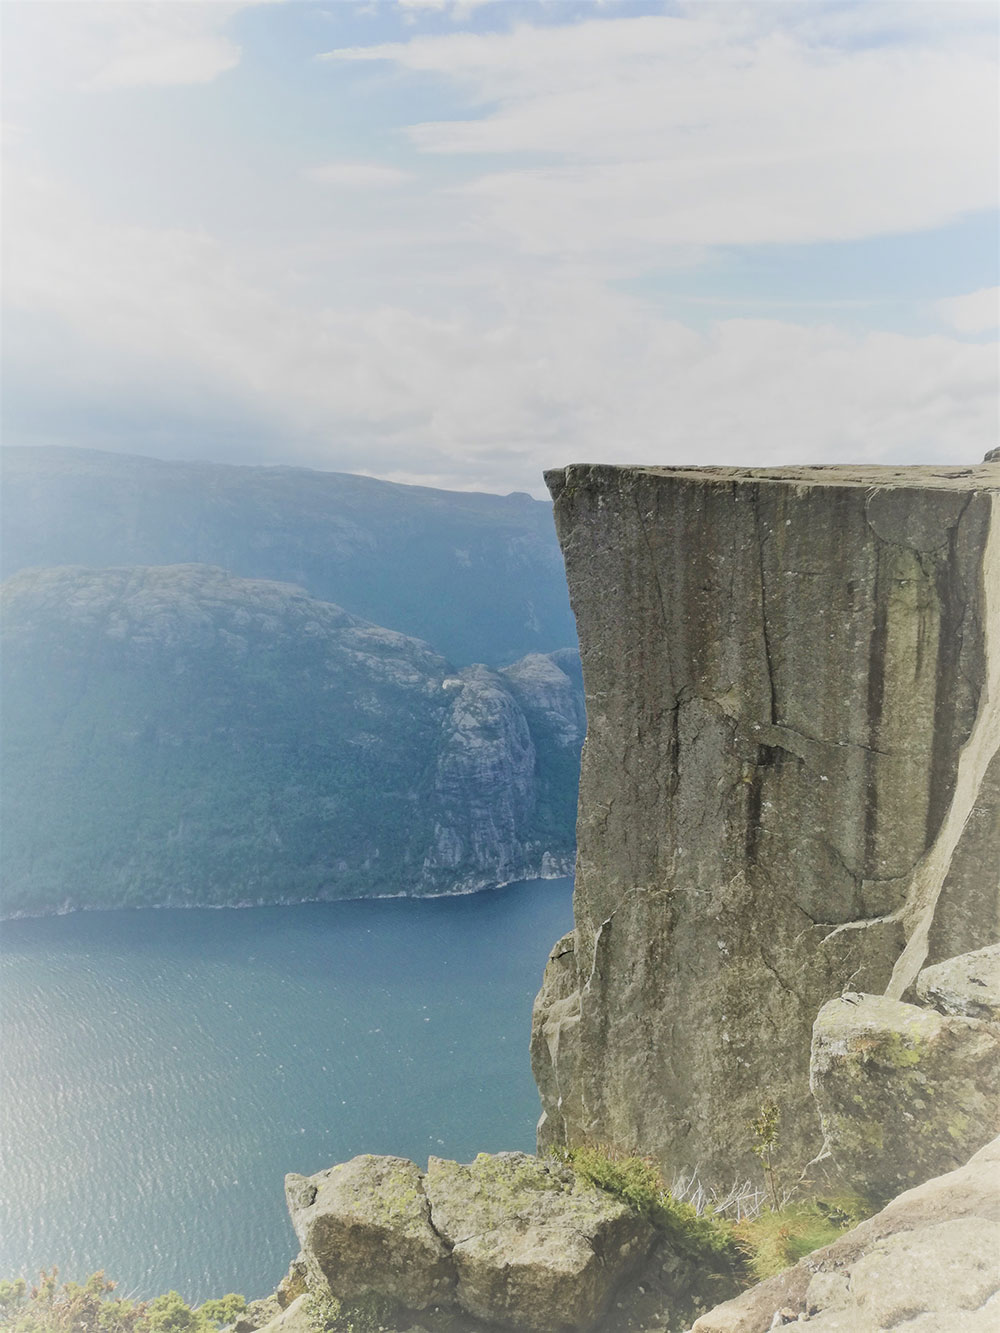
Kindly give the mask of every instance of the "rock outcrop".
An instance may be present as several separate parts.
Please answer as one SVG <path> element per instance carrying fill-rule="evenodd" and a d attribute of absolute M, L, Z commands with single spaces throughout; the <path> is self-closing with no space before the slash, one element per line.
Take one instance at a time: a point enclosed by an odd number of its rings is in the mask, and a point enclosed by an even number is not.
<path fill-rule="evenodd" d="M 1000 943 L 924 968 L 916 980 L 916 994 L 921 1003 L 936 1008 L 944 1013 L 1000 1024 Z"/>
<path fill-rule="evenodd" d="M 675 469 L 577 466 L 548 474 L 580 637 L 589 727 L 582 766 L 574 931 L 555 947 L 536 1006 L 532 1058 L 544 1105 L 540 1144 L 602 1142 L 653 1154 L 671 1171 L 686 1166 L 723 1185 L 753 1167 L 748 1123 L 765 1099 L 780 1105 L 779 1159 L 798 1168 L 822 1147 L 808 1084 L 810 1037 L 819 1008 L 846 989 L 904 1000 L 924 967 L 994 942 L 1000 930 L 1000 466 L 966 468 Z"/>
<path fill-rule="evenodd" d="M 692 1333 L 760 1333 L 786 1324 L 803 1325 L 812 1333 L 993 1333 L 1000 1325 L 1000 1140 L 993 1140 L 961 1168 L 903 1193 L 883 1210 L 830 1245 L 811 1254 L 791 1268 L 707 1313 L 695 1322 Z"/>
<path fill-rule="evenodd" d="M 945 1014 L 881 996 L 853 995 L 826 1003 L 814 1024 L 810 1077 L 830 1165 L 847 1187 L 881 1203 L 904 1189 L 964 1163 L 975 1149 L 1000 1131 L 1000 1030 L 973 1018 Z"/>
<path fill-rule="evenodd" d="M 364 1156 L 309 1177 L 291 1175 L 286 1178 L 287 1203 L 300 1244 L 310 1295 L 348 1301 L 374 1297 L 389 1303 L 400 1327 L 410 1327 L 417 1313 L 437 1327 L 455 1314 L 521 1333 L 573 1333 L 590 1328 L 599 1320 L 619 1283 L 642 1262 L 652 1242 L 653 1231 L 631 1208 L 580 1178 L 567 1166 L 518 1153 L 482 1154 L 469 1166 L 431 1157 L 426 1174 L 405 1159 Z"/>

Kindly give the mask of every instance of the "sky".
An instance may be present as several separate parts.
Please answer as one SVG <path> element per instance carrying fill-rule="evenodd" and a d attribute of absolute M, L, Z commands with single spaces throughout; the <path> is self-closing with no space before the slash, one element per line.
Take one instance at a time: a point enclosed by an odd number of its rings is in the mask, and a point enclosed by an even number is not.
<path fill-rule="evenodd" d="M 631 3 L 627 0 L 285 0 L 4 0 L 4 444 L 83 446 L 172 458 L 321 467 L 434 486 L 543 495 L 542 469 L 577 462 L 692 464 L 974 462 L 998 443 L 998 7 L 978 0 Z"/>

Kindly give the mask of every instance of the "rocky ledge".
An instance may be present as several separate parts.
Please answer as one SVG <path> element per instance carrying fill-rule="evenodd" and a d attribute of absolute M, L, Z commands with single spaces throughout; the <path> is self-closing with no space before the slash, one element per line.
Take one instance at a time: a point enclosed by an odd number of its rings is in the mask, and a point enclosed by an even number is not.
<path fill-rule="evenodd" d="M 684 468 L 573 466 L 547 474 L 580 638 L 589 730 L 582 761 L 574 931 L 555 947 L 536 1008 L 532 1059 L 544 1106 L 540 1144 L 614 1143 L 654 1155 L 668 1173 L 696 1168 L 722 1188 L 755 1168 L 747 1126 L 767 1098 L 782 1108 L 777 1154 L 783 1170 L 797 1170 L 822 1148 L 808 1077 L 813 1023 L 822 1005 L 847 989 L 907 1001 L 920 969 L 997 940 L 1000 857 L 1000 466 L 965 467 Z"/>

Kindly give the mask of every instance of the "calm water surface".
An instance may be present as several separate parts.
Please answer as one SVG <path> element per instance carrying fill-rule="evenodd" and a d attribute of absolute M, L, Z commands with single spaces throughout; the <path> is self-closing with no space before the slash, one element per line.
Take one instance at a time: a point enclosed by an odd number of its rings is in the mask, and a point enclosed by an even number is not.
<path fill-rule="evenodd" d="M 283 1175 L 291 1170 L 307 1173 L 362 1152 L 399 1154 L 424 1163 L 430 1153 L 468 1160 L 478 1151 L 532 1148 L 539 1106 L 527 1056 L 531 1005 L 550 945 L 572 924 L 570 880 L 518 884 L 493 892 L 437 900 L 391 900 L 252 909 L 90 913 L 5 923 L 0 936 L 2 1039 L 0 1077 L 0 1278 L 58 1263 L 64 1276 L 79 1277 L 101 1267 L 128 1293 L 146 1297 L 174 1287 L 191 1301 L 233 1290 L 257 1297 L 273 1288 L 297 1248 L 283 1202 Z"/>

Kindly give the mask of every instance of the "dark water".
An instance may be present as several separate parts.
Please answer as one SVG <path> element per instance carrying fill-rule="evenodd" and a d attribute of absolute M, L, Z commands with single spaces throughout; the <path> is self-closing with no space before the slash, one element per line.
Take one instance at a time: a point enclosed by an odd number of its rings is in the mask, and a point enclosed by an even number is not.
<path fill-rule="evenodd" d="M 257 1297 L 274 1287 L 297 1248 L 282 1199 L 285 1171 L 310 1172 L 361 1152 L 395 1153 L 424 1163 L 429 1153 L 469 1160 L 478 1150 L 531 1149 L 539 1107 L 527 1056 L 531 1004 L 550 945 L 571 925 L 571 881 L 519 884 L 494 892 L 428 901 L 392 900 L 238 910 L 108 912 L 6 923 L 0 938 L 2 1061 L 0 1104 L 0 1277 L 57 1263 L 68 1278 L 102 1268 L 128 1293 L 146 1297 L 174 1287 L 191 1301 L 233 1290 Z"/>

